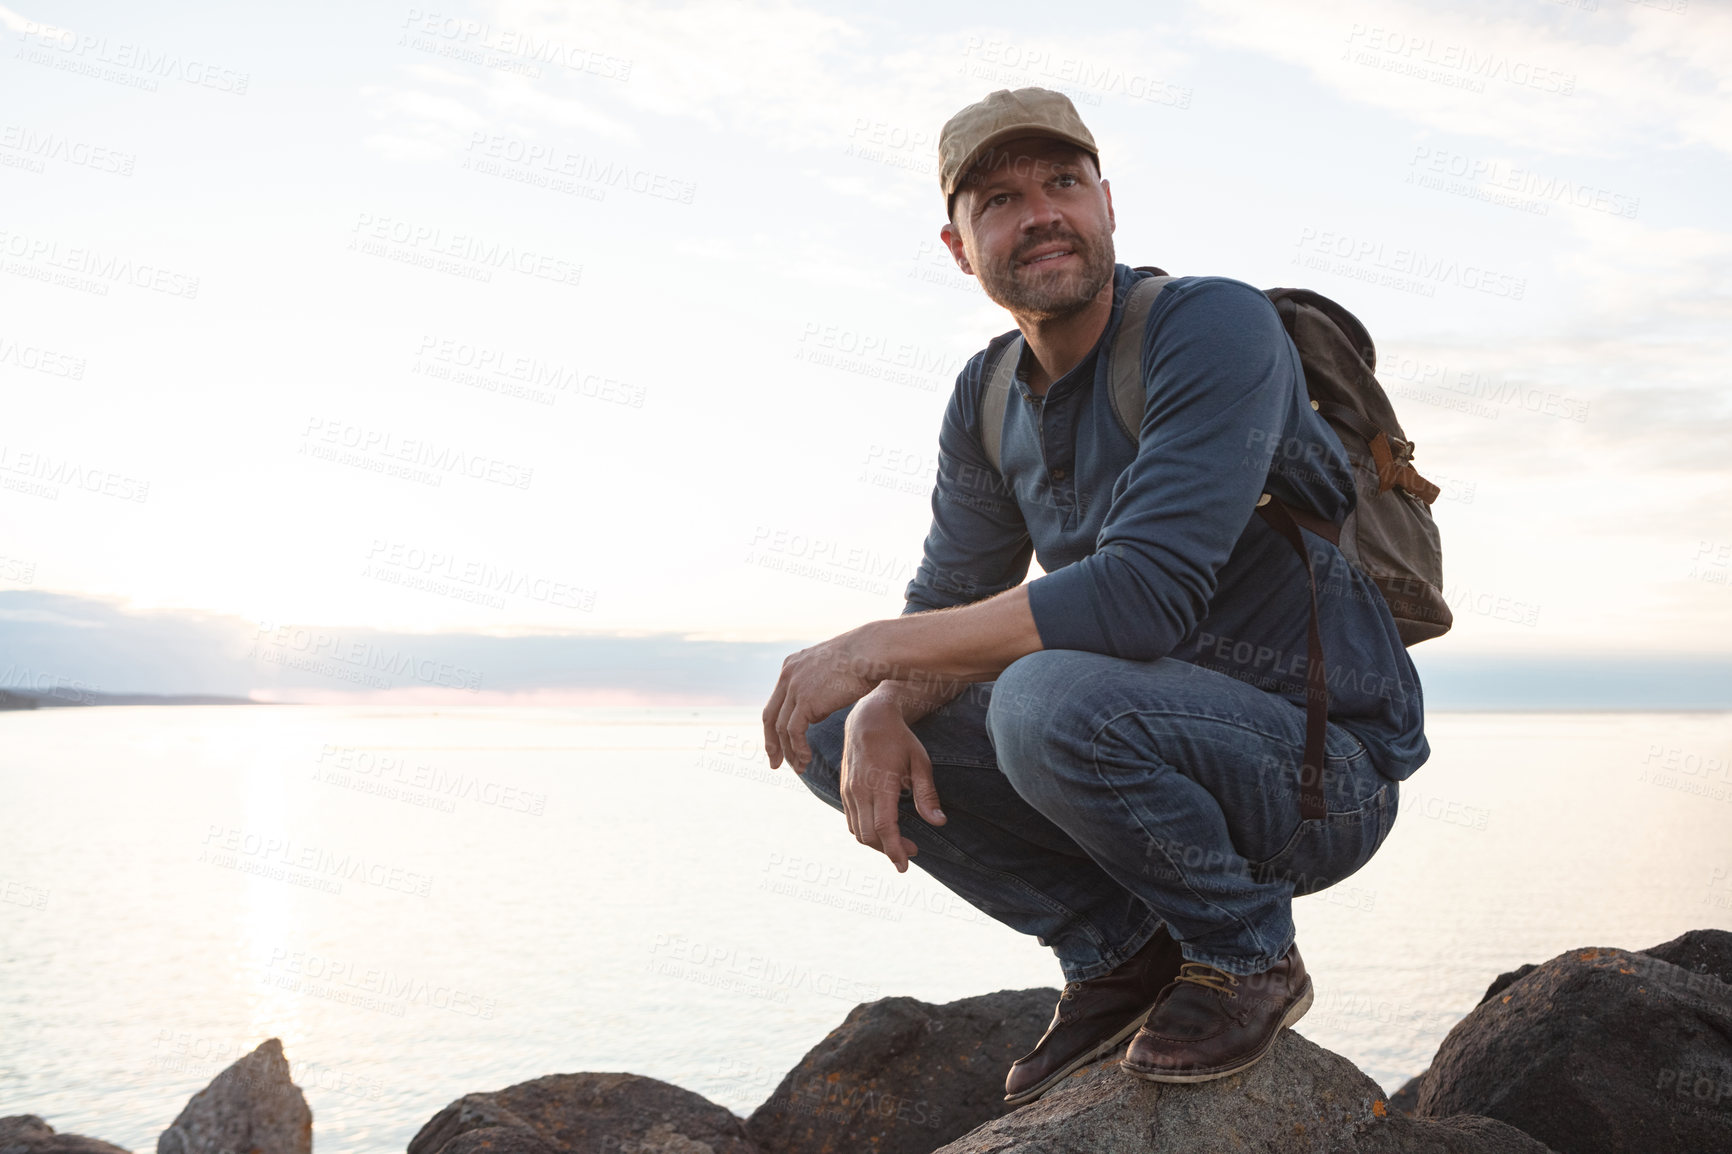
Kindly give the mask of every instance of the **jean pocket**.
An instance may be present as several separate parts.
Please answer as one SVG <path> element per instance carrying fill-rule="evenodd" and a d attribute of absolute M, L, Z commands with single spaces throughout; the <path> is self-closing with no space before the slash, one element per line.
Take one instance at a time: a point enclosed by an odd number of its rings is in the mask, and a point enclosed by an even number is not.
<path fill-rule="evenodd" d="M 1302 819 L 1289 839 L 1276 854 L 1262 862 L 1250 862 L 1252 875 L 1258 882 L 1292 881 L 1295 897 L 1310 894 L 1336 884 L 1355 873 L 1369 861 L 1392 828 L 1398 805 L 1398 785 L 1388 780 L 1354 810 L 1326 813 L 1322 818 Z"/>

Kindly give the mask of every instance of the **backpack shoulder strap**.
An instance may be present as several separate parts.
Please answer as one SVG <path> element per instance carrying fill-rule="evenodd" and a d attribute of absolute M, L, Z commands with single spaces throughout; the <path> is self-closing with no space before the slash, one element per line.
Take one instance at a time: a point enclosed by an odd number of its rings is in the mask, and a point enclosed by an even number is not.
<path fill-rule="evenodd" d="M 990 353 L 984 369 L 985 381 L 980 412 L 982 447 L 990 463 L 1002 476 L 1001 453 L 1004 419 L 1012 386 L 1025 344 L 1024 338 L 1018 334 L 998 351 L 995 359 Z"/>
<path fill-rule="evenodd" d="M 1128 293 L 1117 334 L 1108 355 L 1113 413 L 1123 432 L 1134 445 L 1138 441 L 1146 400 L 1141 361 L 1142 338 L 1156 297 L 1175 278 L 1149 266 L 1140 266 L 1138 271 L 1151 271 L 1158 274 L 1139 279 Z M 993 467 L 1002 474 L 1001 455 L 1004 417 L 1011 388 L 1026 343 L 1019 333 L 987 361 L 981 407 L 982 448 Z"/>
<path fill-rule="evenodd" d="M 1147 318 L 1158 295 L 1175 277 L 1163 275 L 1141 278 L 1130 289 L 1109 356 L 1109 375 L 1113 412 L 1122 430 L 1133 444 L 1139 441 L 1146 400 L 1141 353 Z"/>
<path fill-rule="evenodd" d="M 1306 573 L 1310 605 L 1307 634 L 1306 707 L 1306 737 L 1300 776 L 1300 806 L 1302 819 L 1322 819 L 1326 813 L 1322 774 L 1324 766 L 1329 706 L 1328 680 L 1322 643 L 1316 578 L 1309 553 L 1299 532 L 1301 526 L 1321 535 L 1332 543 L 1338 543 L 1338 527 L 1264 493 L 1257 502 L 1256 513 L 1291 545 Z"/>

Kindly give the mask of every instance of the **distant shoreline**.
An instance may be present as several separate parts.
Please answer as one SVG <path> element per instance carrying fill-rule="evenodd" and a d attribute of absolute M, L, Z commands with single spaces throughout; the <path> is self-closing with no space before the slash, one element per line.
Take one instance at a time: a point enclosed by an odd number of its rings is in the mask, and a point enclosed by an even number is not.
<path fill-rule="evenodd" d="M 89 706 L 178 705 L 267 705 L 276 703 L 256 701 L 250 698 L 219 695 L 162 695 L 139 693 L 106 693 L 81 689 L 36 692 L 9 688 L 0 688 L 0 711 Z"/>
<path fill-rule="evenodd" d="M 46 708 L 113 706 L 176 706 L 180 705 L 265 706 L 301 705 L 306 702 L 260 700 L 248 697 L 207 694 L 110 693 L 70 688 L 62 690 L 32 691 L 0 687 L 0 712 Z M 1483 706 L 1463 705 L 1428 706 L 1426 714 L 1715 714 L 1732 712 L 1732 705 L 1685 705 L 1604 703 L 1588 705 L 1547 704 Z M 688 703 L 666 702 L 637 708 L 688 710 L 759 708 L 755 703 Z M 443 701 L 423 703 L 440 709 L 515 707 L 489 703 L 466 706 Z M 349 703 L 332 701 L 319 704 L 377 707 L 380 702 L 359 700 Z M 404 708 L 416 708 L 419 703 L 410 701 L 391 703 Z M 614 706 L 575 706 L 571 708 L 619 708 Z"/>

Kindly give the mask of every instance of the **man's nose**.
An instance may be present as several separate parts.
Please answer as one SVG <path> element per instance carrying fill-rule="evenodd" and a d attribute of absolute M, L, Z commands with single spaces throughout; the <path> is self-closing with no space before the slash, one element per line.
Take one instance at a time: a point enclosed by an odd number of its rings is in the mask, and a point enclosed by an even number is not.
<path fill-rule="evenodd" d="M 1037 190 L 1024 197 L 1024 216 L 1021 229 L 1025 232 L 1037 231 L 1051 226 L 1062 221 L 1062 216 L 1055 201 L 1043 190 Z"/>

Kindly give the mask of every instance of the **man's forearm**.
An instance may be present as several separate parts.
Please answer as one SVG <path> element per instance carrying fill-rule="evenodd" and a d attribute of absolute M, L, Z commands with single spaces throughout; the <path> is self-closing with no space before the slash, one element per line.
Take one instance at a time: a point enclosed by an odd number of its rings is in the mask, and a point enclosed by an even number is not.
<path fill-rule="evenodd" d="M 903 689 L 890 692 L 906 695 L 913 689 L 928 694 L 948 690 L 938 704 L 953 699 L 968 682 L 991 680 L 1018 658 L 1044 648 L 1029 606 L 1026 583 L 988 599 L 965 606 L 913 614 L 869 624 L 861 629 L 862 652 L 872 667 L 869 675 L 906 683 Z"/>

